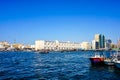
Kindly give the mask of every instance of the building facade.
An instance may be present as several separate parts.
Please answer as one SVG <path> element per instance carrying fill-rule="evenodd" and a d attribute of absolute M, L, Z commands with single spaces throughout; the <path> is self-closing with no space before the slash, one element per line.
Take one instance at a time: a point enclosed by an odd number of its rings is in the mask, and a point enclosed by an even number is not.
<path fill-rule="evenodd" d="M 95 37 L 96 49 L 104 49 L 105 47 L 105 36 L 101 34 L 96 34 Z"/>
<path fill-rule="evenodd" d="M 100 36 L 99 41 L 99 47 L 101 48 L 105 48 L 105 36 L 100 34 L 99 38 Z"/>
<path fill-rule="evenodd" d="M 42 40 L 39 40 L 35 41 L 35 50 L 58 50 L 56 51 L 63 50 L 67 50 L 80 49 L 81 46 L 80 43 L 68 42 L 70 41 L 66 42 L 62 42 L 55 40 L 57 41 L 48 41 Z"/>
<path fill-rule="evenodd" d="M 89 42 L 82 42 L 81 45 L 81 49 L 87 50 L 91 49 L 91 44 L 90 46 Z"/>
<path fill-rule="evenodd" d="M 94 50 L 99 49 L 99 43 L 97 41 L 93 40 L 92 43 L 92 49 Z"/>
<path fill-rule="evenodd" d="M 5 42 L 0 42 L 0 43 L 1 49 L 2 47 L 7 49 L 10 45 L 8 42 L 4 41 Z"/>

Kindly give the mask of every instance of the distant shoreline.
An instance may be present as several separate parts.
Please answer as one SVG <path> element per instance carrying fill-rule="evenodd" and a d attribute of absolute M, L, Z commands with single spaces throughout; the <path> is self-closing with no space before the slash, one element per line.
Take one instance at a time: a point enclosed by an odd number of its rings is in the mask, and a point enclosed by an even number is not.
<path fill-rule="evenodd" d="M 47 51 L 50 52 L 85 52 L 90 51 L 97 52 L 110 51 L 116 51 L 118 50 L 77 50 L 73 51 L 69 50 L 63 50 L 59 51 Z M 1 52 L 43 52 L 41 51 L 29 50 L 10 50 L 12 51 L 8 50 L 2 50 L 4 51 L 0 51 Z M 118 51 L 119 52 L 120 52 L 120 50 Z"/>

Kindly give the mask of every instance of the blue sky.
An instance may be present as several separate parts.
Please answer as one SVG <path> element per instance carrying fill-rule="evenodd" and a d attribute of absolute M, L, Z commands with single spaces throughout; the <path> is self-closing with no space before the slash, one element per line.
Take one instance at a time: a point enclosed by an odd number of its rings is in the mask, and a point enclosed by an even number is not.
<path fill-rule="evenodd" d="M 39 39 L 46 40 L 51 40 L 70 41 L 80 42 L 85 41 L 89 41 L 89 42 L 94 39 L 94 35 L 97 33 L 104 34 L 106 38 L 112 39 L 114 43 L 115 42 L 117 41 L 118 37 L 120 37 L 120 1 L 118 0 L 0 0 L 0 41 L 8 41 L 12 43 L 14 42 L 14 40 L 19 43 L 32 44 L 34 44 L 34 41 Z"/>

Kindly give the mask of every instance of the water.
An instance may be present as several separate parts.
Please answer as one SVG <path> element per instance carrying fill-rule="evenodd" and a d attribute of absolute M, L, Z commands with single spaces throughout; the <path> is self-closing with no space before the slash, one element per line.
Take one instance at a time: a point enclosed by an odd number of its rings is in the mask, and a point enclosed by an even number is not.
<path fill-rule="evenodd" d="M 116 68 L 113 66 L 92 66 L 88 58 L 92 55 L 92 52 L 68 52 L 62 53 L 56 52 L 52 52 L 48 54 L 40 54 L 32 52 L 0 52 L 0 80 L 9 79 L 15 79 L 34 80 L 119 80 L 120 78 L 120 70 Z"/>

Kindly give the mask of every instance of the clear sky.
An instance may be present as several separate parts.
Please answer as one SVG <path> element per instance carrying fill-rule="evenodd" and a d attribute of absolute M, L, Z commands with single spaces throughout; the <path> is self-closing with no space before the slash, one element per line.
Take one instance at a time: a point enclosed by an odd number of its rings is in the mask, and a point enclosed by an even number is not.
<path fill-rule="evenodd" d="M 11 43 L 15 41 L 20 43 L 33 44 L 35 40 L 40 40 L 38 39 L 47 40 L 51 40 L 70 41 L 78 42 L 87 41 L 91 42 L 94 38 L 94 35 L 98 33 L 100 34 L 104 34 L 106 38 L 112 39 L 114 43 L 115 42 L 117 41 L 118 37 L 120 37 L 120 0 L 0 0 L 0 41 L 6 41 L 4 40 L 11 42 Z"/>

